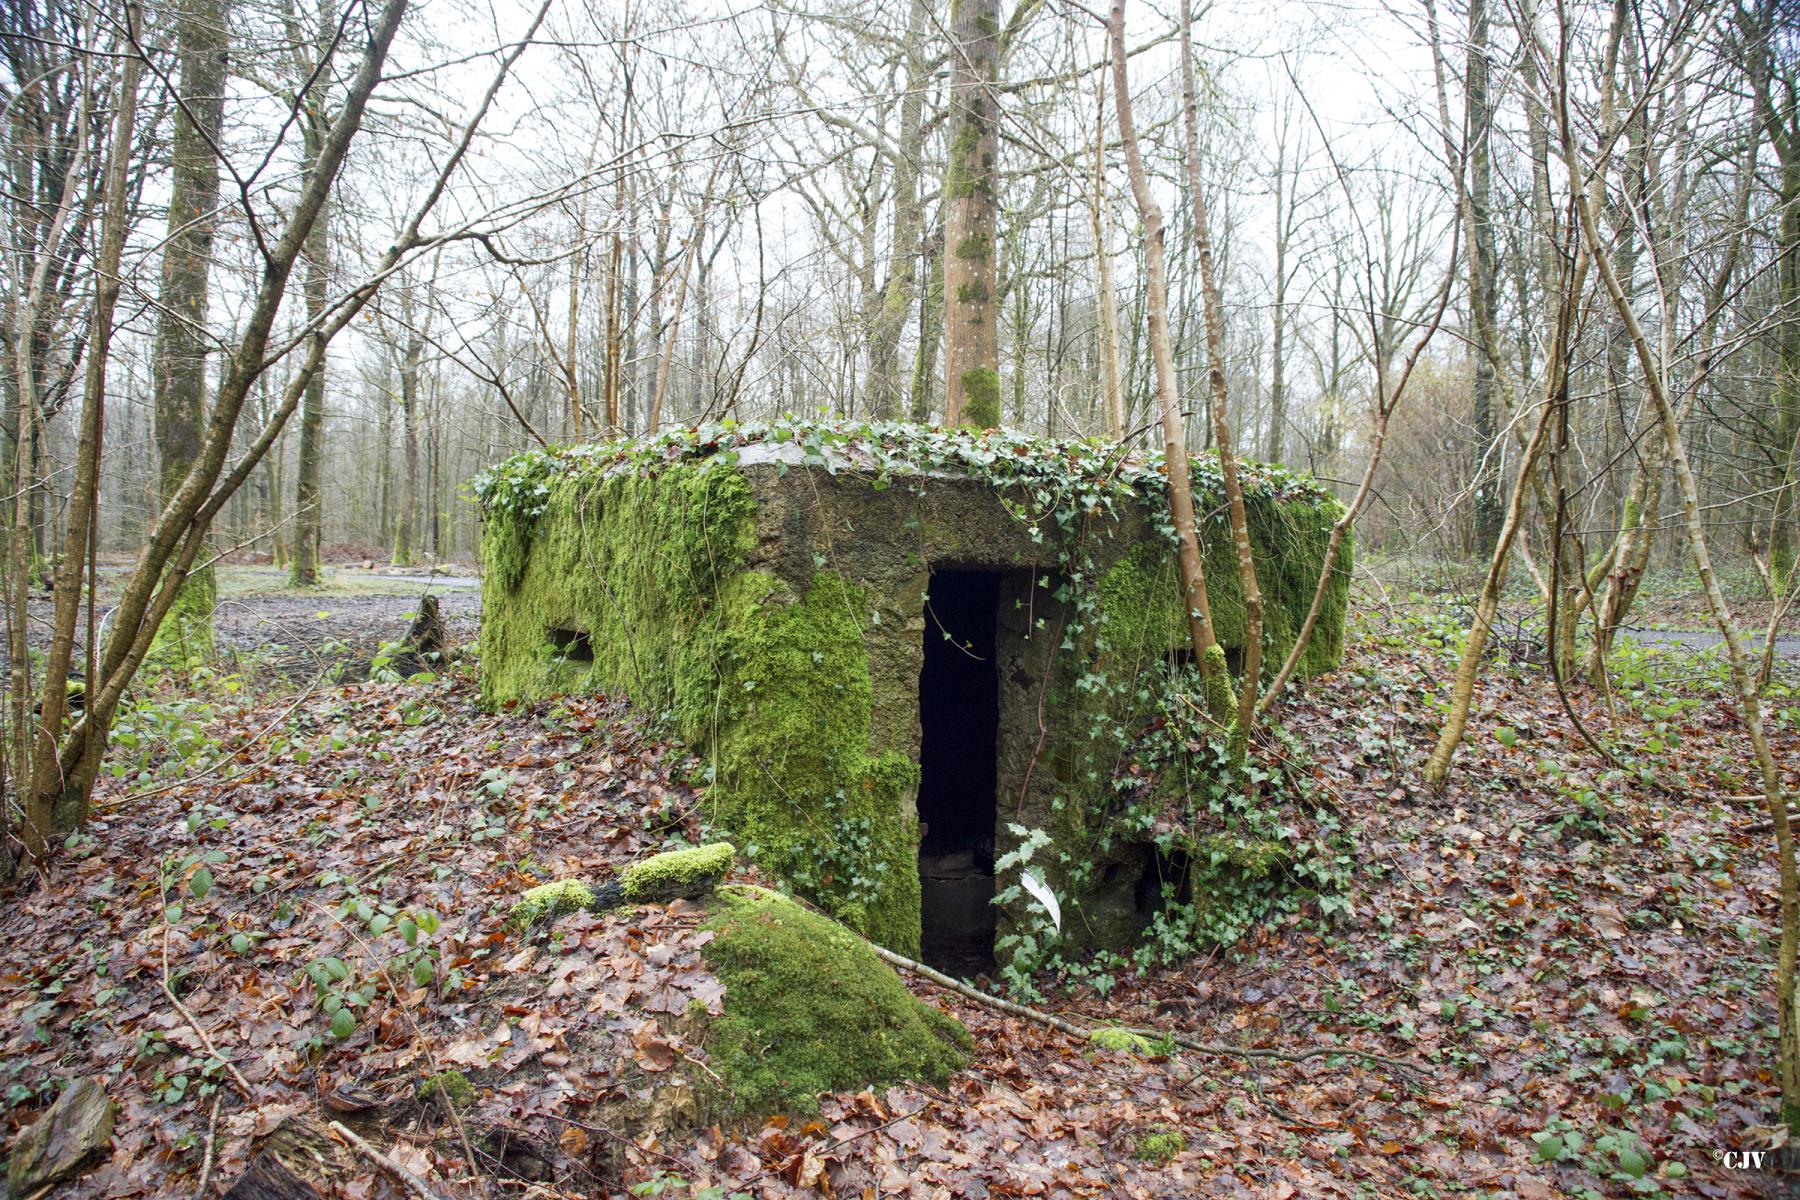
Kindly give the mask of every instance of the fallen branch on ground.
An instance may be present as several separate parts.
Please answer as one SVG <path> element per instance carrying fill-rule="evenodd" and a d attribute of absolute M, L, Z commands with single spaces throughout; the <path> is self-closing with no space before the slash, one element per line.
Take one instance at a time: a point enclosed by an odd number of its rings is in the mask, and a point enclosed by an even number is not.
<path fill-rule="evenodd" d="M 176 995 L 172 988 L 168 950 L 169 928 L 167 894 L 165 887 L 161 894 L 164 915 L 162 943 L 162 991 L 214 1060 L 222 1065 L 245 1100 L 255 1102 L 250 1084 L 231 1060 L 221 1054 L 194 1014 Z"/>
<path fill-rule="evenodd" d="M 1350 1047 L 1313 1047 L 1293 1052 L 1264 1048 L 1250 1048 L 1202 1042 L 1160 1029 L 1104 1026 L 1149 1039 L 1164 1040 L 1196 1053 L 1220 1056 L 1297 1063 L 1321 1057 L 1340 1055 L 1390 1067 L 1419 1079 L 1428 1078 L 1429 1072 L 1420 1064 Z M 1082 1042 L 1088 1042 L 1095 1027 L 1083 1027 L 1061 1017 L 983 992 L 977 988 L 871 942 L 874 952 L 889 964 L 941 986 L 995 1010 L 1041 1024 Z"/>
<path fill-rule="evenodd" d="M 386 1154 L 376 1148 L 338 1121 L 332 1120 L 327 1127 L 380 1167 L 398 1182 L 403 1184 L 423 1200 L 440 1200 L 422 1179 Z"/>

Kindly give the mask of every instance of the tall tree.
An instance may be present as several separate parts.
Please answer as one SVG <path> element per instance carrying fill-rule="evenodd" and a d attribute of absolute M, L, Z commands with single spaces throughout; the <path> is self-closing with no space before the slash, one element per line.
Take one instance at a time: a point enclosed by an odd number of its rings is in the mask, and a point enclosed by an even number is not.
<path fill-rule="evenodd" d="M 1491 210 L 1492 186 L 1492 135 L 1493 115 L 1489 82 L 1489 20 L 1486 0 L 1470 0 L 1466 69 L 1468 213 L 1470 292 L 1470 315 L 1477 334 L 1477 352 L 1474 357 L 1473 400 L 1474 452 L 1477 459 L 1474 481 L 1475 550 L 1479 557 L 1491 556 L 1500 535 L 1502 519 L 1497 453 L 1495 400 L 1494 315 L 1498 295 L 1494 229 Z"/>
<path fill-rule="evenodd" d="M 900 340 L 914 305 L 923 216 L 919 187 L 919 159 L 925 92 L 930 73 L 924 46 L 928 14 L 927 0 L 912 0 L 902 53 L 904 58 L 903 91 L 900 104 L 900 135 L 893 166 L 891 238 L 887 277 L 871 339 L 869 370 L 870 413 L 877 419 L 890 419 L 898 415 L 905 392 L 899 357 Z"/>
<path fill-rule="evenodd" d="M 1237 745 L 1244 746 L 1255 717 L 1262 665 L 1263 603 L 1252 551 L 1246 508 L 1238 472 L 1230 424 L 1224 360 L 1225 348 L 1222 290 L 1217 279 L 1209 215 L 1202 184 L 1199 158 L 1197 89 L 1193 70 L 1191 0 L 1179 0 L 1179 47 L 1184 151 L 1192 225 L 1202 293 L 1213 433 L 1238 568 L 1245 613 L 1245 643 L 1242 680 L 1235 729 Z"/>
<path fill-rule="evenodd" d="M 994 89 L 1000 42 L 997 0 L 951 0 L 951 141 L 943 191 L 946 208 L 944 265 L 946 424 L 987 428 L 1000 424 L 1000 386 L 998 370 L 998 296 L 996 268 L 998 113 Z"/>
<path fill-rule="evenodd" d="M 55 829 L 68 822 L 70 805 L 56 737 L 69 713 L 69 674 L 85 567 L 96 524 L 107 369 L 116 307 L 121 292 L 120 267 L 128 225 L 130 161 L 137 116 L 142 56 L 128 51 L 123 57 L 99 211 L 101 228 L 87 352 L 83 374 L 83 400 L 65 542 L 70 561 L 56 575 L 51 638 L 44 662 L 46 686 L 34 721 L 29 711 L 29 687 L 14 696 L 19 721 L 12 775 L 24 795 L 22 847 L 27 861 L 41 861 Z M 24 531 L 32 523 L 25 490 L 21 490 L 13 568 L 15 580 L 23 577 Z M 126 0 L 123 15 L 126 39 L 135 45 L 141 37 L 141 12 L 135 0 Z M 21 471 L 27 470 L 29 434 L 35 415 L 27 408 L 21 414 Z M 86 788 L 72 806 L 85 817 Z M 26 610 L 21 602 L 15 619 L 22 625 Z"/>
<path fill-rule="evenodd" d="M 1781 55 L 1779 40 L 1784 34 L 1783 9 L 1791 21 L 1792 10 L 1777 0 L 1755 0 L 1751 10 L 1739 15 L 1758 122 L 1775 156 L 1779 220 L 1777 236 L 1774 417 L 1772 447 L 1776 462 L 1774 502 L 1769 541 L 1770 561 L 1776 593 L 1784 591 L 1795 571 L 1800 535 L 1800 54 Z M 1785 37 L 1793 39 L 1792 25 L 1786 25 Z"/>
<path fill-rule="evenodd" d="M 419 448 L 420 384 L 421 365 L 428 336 L 428 315 L 422 320 L 417 310 L 412 285 L 401 288 L 401 343 L 398 368 L 403 432 L 403 461 L 400 494 L 391 561 L 395 566 L 409 566 L 415 562 L 420 459 Z"/>
<path fill-rule="evenodd" d="M 1155 394 L 1163 434 L 1170 512 L 1178 547 L 1178 560 L 1187 608 L 1189 634 L 1203 686 L 1208 714 L 1222 727 L 1236 721 L 1238 705 L 1222 647 L 1218 643 L 1212 619 L 1204 566 L 1198 545 L 1186 433 L 1186 418 L 1181 406 L 1170 331 L 1164 224 L 1161 209 L 1154 197 L 1136 133 L 1129 88 L 1128 59 L 1125 44 L 1125 0 L 1111 0 L 1107 23 L 1119 134 L 1132 191 L 1143 228 L 1147 323 L 1153 363 Z"/>
<path fill-rule="evenodd" d="M 296 475 L 295 524 L 290 580 L 294 586 L 316 586 L 319 581 L 323 520 L 322 501 L 327 370 L 324 360 L 308 381 L 301 412 L 300 441 Z M 330 228 L 331 202 L 328 195 L 323 198 L 304 246 L 306 269 L 302 287 L 308 322 L 317 322 L 324 314 L 330 279 Z M 316 86 L 305 89 L 300 98 L 300 121 L 306 170 L 314 171 L 331 126 L 328 91 L 321 79 Z M 335 0 L 319 0 L 316 63 L 326 59 L 335 25 Z M 296 48 L 309 44 L 299 36 L 299 21 L 290 15 L 289 24 Z M 312 78 L 314 63 L 296 63 L 298 80 Z"/>
<path fill-rule="evenodd" d="M 209 283 L 220 184 L 219 153 L 228 53 L 224 0 L 182 0 L 175 17 L 180 77 L 171 148 L 171 185 L 155 353 L 153 366 L 159 501 L 167 504 L 198 455 L 206 401 Z M 212 618 L 216 589 L 211 565 L 203 564 L 191 573 L 159 634 L 155 656 L 170 667 L 191 668 L 210 659 L 213 647 Z"/>

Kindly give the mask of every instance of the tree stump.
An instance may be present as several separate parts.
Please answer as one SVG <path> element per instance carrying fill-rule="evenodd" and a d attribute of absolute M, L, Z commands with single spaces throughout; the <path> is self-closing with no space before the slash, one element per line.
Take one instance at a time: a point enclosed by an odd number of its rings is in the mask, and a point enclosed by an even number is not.
<path fill-rule="evenodd" d="M 437 597 L 427 592 L 421 599 L 414 619 L 390 660 L 390 667 L 403 678 L 426 671 L 435 671 L 445 664 L 448 638 Z"/>

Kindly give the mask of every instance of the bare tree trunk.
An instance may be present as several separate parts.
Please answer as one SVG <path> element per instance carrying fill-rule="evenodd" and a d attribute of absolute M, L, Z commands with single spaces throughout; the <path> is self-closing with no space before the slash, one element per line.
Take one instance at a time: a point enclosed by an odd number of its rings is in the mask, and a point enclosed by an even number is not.
<path fill-rule="evenodd" d="M 1280 463 L 1284 460 L 1287 420 L 1287 355 L 1288 293 L 1291 271 L 1289 264 L 1296 227 L 1302 149 L 1296 147 L 1291 171 L 1287 155 L 1292 128 L 1284 117 L 1277 127 L 1275 178 L 1275 252 L 1270 375 L 1270 414 L 1264 454 L 1265 461 Z"/>
<path fill-rule="evenodd" d="M 1248 738 L 1255 718 L 1262 664 L 1263 603 L 1252 551 L 1246 510 L 1231 437 L 1224 365 L 1223 301 L 1215 272 L 1212 242 L 1199 165 L 1197 97 L 1192 62 L 1190 0 L 1180 0 L 1179 44 L 1186 170 L 1205 312 L 1204 318 L 1214 439 L 1220 464 L 1245 611 L 1245 639 L 1243 673 L 1236 723 L 1236 738 L 1241 746 Z"/>
<path fill-rule="evenodd" d="M 395 566 L 410 566 L 415 560 L 415 538 L 419 475 L 418 417 L 420 366 L 426 339 L 424 329 L 419 324 L 409 287 L 402 295 L 402 320 L 407 341 L 400 365 L 400 396 L 403 430 L 403 473 L 392 560 Z"/>
<path fill-rule="evenodd" d="M 1473 409 L 1476 467 L 1474 490 L 1476 554 L 1492 557 L 1502 527 L 1496 448 L 1495 378 L 1493 317 L 1497 304 L 1497 276 L 1491 204 L 1492 154 L 1492 122 L 1487 54 L 1489 30 L 1487 0 L 1470 0 L 1466 82 L 1468 137 L 1468 219 L 1471 316 L 1478 334 L 1478 351 L 1474 356 Z"/>
<path fill-rule="evenodd" d="M 1522 452 L 1516 480 L 1477 601 L 1475 611 L 1452 686 L 1450 707 L 1423 775 L 1434 789 L 1444 785 L 1450 762 L 1466 730 L 1473 694 L 1509 565 L 1511 550 L 1523 519 L 1526 497 L 1532 489 L 1534 476 L 1552 430 L 1558 400 L 1568 389 L 1569 355 L 1590 260 L 1583 250 L 1568 269 L 1559 291 L 1559 306 L 1545 373 L 1546 394 L 1540 403 L 1538 421 Z"/>
<path fill-rule="evenodd" d="M 1771 448 L 1774 452 L 1775 472 L 1769 548 L 1772 599 L 1780 600 L 1800 564 L 1800 386 L 1800 320 L 1793 315 L 1800 310 L 1800 105 L 1795 102 L 1797 83 L 1791 57 L 1787 61 L 1785 79 L 1776 70 L 1780 23 L 1792 20 L 1792 12 L 1778 0 L 1759 0 L 1740 10 L 1740 25 L 1758 122 L 1776 158 L 1780 218 L 1776 260 L 1776 311 L 1788 315 L 1776 328 L 1776 377 Z"/>
<path fill-rule="evenodd" d="M 94 267 L 96 280 L 84 382 L 83 405 L 75 459 L 75 476 L 68 513 L 67 560 L 55 576 L 53 629 L 44 664 L 45 685 L 28 757 L 19 757 L 15 764 L 16 778 L 30 778 L 26 794 L 23 848 L 27 861 L 40 860 L 49 847 L 48 837 L 57 825 L 85 818 L 86 793 L 75 798 L 74 811 L 69 813 L 58 756 L 59 740 L 68 711 L 69 673 L 98 495 L 106 381 L 115 310 L 120 292 L 119 268 L 129 222 L 129 183 L 142 59 L 130 52 L 124 58 L 101 209 L 102 237 Z M 140 12 L 135 0 L 126 0 L 124 18 L 131 37 L 140 36 Z M 22 414 L 23 442 L 29 447 L 32 412 Z M 21 492 L 25 520 L 29 521 L 29 499 Z M 17 620 L 25 621 L 22 607 Z"/>
<path fill-rule="evenodd" d="M 1116 288 L 1114 283 L 1104 177 L 1106 74 L 1102 71 L 1098 76 L 1093 187 L 1090 206 L 1097 265 L 1097 279 L 1101 408 L 1108 437 L 1117 442 L 1126 435 L 1125 388 L 1121 367 L 1121 340 Z"/>
<path fill-rule="evenodd" d="M 1112 0 L 1107 21 L 1119 132 L 1133 192 L 1144 230 L 1147 316 L 1165 453 L 1170 509 L 1178 545 L 1178 558 L 1187 606 L 1188 625 L 1208 713 L 1223 728 L 1236 721 L 1238 703 L 1224 655 L 1213 628 L 1203 564 L 1198 547 L 1184 416 L 1181 408 L 1169 329 L 1163 217 L 1152 191 L 1137 139 L 1130 101 L 1127 54 L 1124 40 L 1125 0 Z"/>
<path fill-rule="evenodd" d="M 707 179 L 686 245 L 681 253 L 673 302 L 665 327 L 655 383 L 648 414 L 645 433 L 654 434 L 659 430 L 671 367 L 677 352 L 678 339 L 690 276 L 693 272 L 693 265 L 704 240 L 712 193 L 717 183 L 720 170 L 727 158 L 721 156 L 716 159 Z"/>
<path fill-rule="evenodd" d="M 319 583 L 323 519 L 322 498 L 327 370 L 323 360 L 307 384 L 301 416 L 300 440 L 296 474 L 295 529 L 290 580 L 293 586 L 315 586 Z M 308 320 L 315 321 L 322 316 L 329 289 L 330 265 L 330 202 L 328 197 L 320 206 L 305 245 L 306 272 L 303 290 Z M 324 135 L 321 97 L 315 97 L 302 121 L 307 163 L 316 164 Z"/>
<path fill-rule="evenodd" d="M 939 261 L 942 257 L 944 239 L 941 235 L 924 240 L 926 260 L 924 274 L 927 284 L 920 299 L 918 317 L 918 342 L 915 357 L 909 416 L 914 423 L 923 424 L 929 420 L 933 407 L 933 389 L 945 315 L 944 294 L 944 272 Z"/>
<path fill-rule="evenodd" d="M 998 302 L 996 268 L 998 111 L 994 93 L 999 47 L 998 0 L 951 0 L 951 143 L 943 190 L 946 207 L 944 264 L 946 424 L 988 428 L 1000 424 L 1000 389 L 998 368 Z"/>
<path fill-rule="evenodd" d="M 225 8 L 221 0 L 182 0 L 176 18 L 182 94 L 175 113 L 171 155 L 172 178 L 158 320 L 154 386 L 160 503 L 169 501 L 198 453 L 206 396 L 210 270 L 220 177 L 215 151 L 221 132 L 228 52 Z M 166 666 L 186 672 L 211 660 L 213 651 L 212 616 L 217 591 L 210 565 L 192 572 L 152 651 Z"/>
<path fill-rule="evenodd" d="M 916 274 L 923 219 L 919 188 L 919 154 L 928 68 L 924 47 L 929 10 L 925 0 L 912 0 L 906 32 L 904 90 L 900 106 L 900 135 L 894 167 L 892 211 L 892 237 L 886 281 L 871 340 L 869 371 L 870 415 L 877 420 L 890 420 L 899 414 L 904 391 L 899 360 L 901 336 L 915 300 Z"/>

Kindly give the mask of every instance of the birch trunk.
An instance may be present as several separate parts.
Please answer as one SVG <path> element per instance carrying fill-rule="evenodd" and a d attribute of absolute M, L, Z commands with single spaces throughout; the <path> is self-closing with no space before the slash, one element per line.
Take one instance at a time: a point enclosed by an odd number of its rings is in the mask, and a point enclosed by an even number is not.
<path fill-rule="evenodd" d="M 1178 559 L 1187 607 L 1188 626 L 1208 713 L 1222 729 L 1232 726 L 1239 706 L 1223 653 L 1213 629 L 1204 568 L 1198 547 L 1184 416 L 1180 404 L 1169 326 L 1163 215 L 1153 195 L 1138 143 L 1130 99 L 1127 55 L 1124 40 L 1125 0 L 1112 0 L 1107 19 L 1116 112 L 1132 190 L 1144 231 L 1147 324 L 1152 353 L 1156 399 L 1163 434 L 1170 509 L 1178 545 Z"/>
<path fill-rule="evenodd" d="M 1263 602 L 1254 561 L 1242 488 L 1232 442 L 1225 375 L 1222 297 L 1215 270 L 1212 241 L 1199 164 L 1197 96 L 1193 71 L 1190 0 L 1180 0 L 1179 46 L 1186 171 L 1205 313 L 1204 318 L 1214 439 L 1220 465 L 1245 612 L 1245 640 L 1243 670 L 1236 720 L 1236 738 L 1240 746 L 1247 741 L 1256 715 L 1262 664 Z"/>

